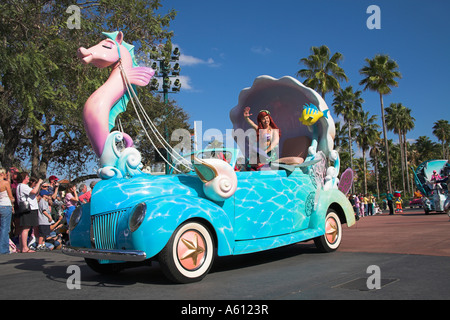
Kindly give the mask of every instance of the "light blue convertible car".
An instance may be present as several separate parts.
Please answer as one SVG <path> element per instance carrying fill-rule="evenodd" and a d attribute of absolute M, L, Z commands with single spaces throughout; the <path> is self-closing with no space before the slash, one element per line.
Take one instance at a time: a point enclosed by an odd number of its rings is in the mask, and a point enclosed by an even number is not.
<path fill-rule="evenodd" d="M 163 176 L 141 175 L 131 178 L 104 180 L 97 183 L 93 191 L 91 203 L 77 208 L 70 220 L 70 235 L 71 247 L 64 248 L 66 253 L 83 256 L 90 267 L 99 272 L 117 271 L 127 266 L 126 261 L 145 261 L 149 259 L 158 259 L 164 272 L 169 278 L 178 282 L 196 281 L 204 277 L 211 267 L 215 255 L 223 256 L 250 253 L 274 248 L 306 240 L 313 239 L 320 250 L 325 252 L 337 250 L 342 238 L 342 223 L 354 224 L 353 209 L 342 192 L 335 188 L 319 192 L 315 178 L 305 167 L 291 171 L 284 169 L 277 170 L 236 172 L 238 187 L 233 196 L 223 201 L 209 200 L 204 192 L 203 183 L 198 176 L 191 174 L 167 175 Z"/>
<path fill-rule="evenodd" d="M 329 252 L 336 250 L 342 241 L 342 225 L 352 226 L 355 222 L 354 211 L 346 196 L 338 187 L 339 157 L 332 147 L 335 124 L 324 118 L 309 129 L 296 120 L 295 124 L 299 134 L 289 134 L 289 130 L 282 131 L 285 139 L 280 140 L 280 160 L 268 170 L 258 171 L 236 171 L 237 150 L 227 149 L 195 153 L 193 159 L 194 171 L 184 174 L 162 175 L 138 174 L 104 179 L 95 185 L 90 203 L 77 208 L 71 216 L 70 225 L 70 247 L 63 248 L 66 254 L 84 257 L 91 268 L 102 273 L 116 272 L 131 264 L 144 263 L 157 259 L 165 275 L 175 282 L 187 283 L 201 280 L 209 271 L 216 255 L 220 256 L 248 254 L 313 239 L 320 251 Z M 281 101 L 286 106 L 293 99 L 304 99 L 300 105 L 311 102 L 323 109 L 325 102 L 313 92 L 291 78 L 278 80 L 265 78 L 255 81 L 254 87 L 267 81 L 275 83 L 272 93 L 277 96 L 277 90 L 284 90 L 284 97 L 291 100 Z M 242 107 L 251 103 L 251 93 L 246 92 L 237 106 L 236 114 L 242 115 Z M 302 151 L 292 156 L 292 146 L 302 146 Z M 282 162 L 284 152 L 292 160 L 289 164 Z M 296 114 L 297 120 L 302 110 L 297 100 L 294 107 L 301 109 Z M 292 163 L 294 156 L 303 157 L 301 162 Z M 275 108 L 278 104 L 269 101 L 268 108 Z M 334 164 L 328 168 L 330 158 Z M 302 94 L 296 94 L 300 86 Z"/>

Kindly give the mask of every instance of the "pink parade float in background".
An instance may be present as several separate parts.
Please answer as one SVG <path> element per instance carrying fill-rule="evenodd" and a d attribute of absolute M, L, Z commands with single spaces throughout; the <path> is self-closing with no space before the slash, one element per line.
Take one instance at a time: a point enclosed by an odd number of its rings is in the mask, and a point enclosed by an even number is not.
<path fill-rule="evenodd" d="M 83 257 L 92 269 L 101 273 L 117 272 L 127 267 L 158 260 L 165 275 L 175 282 L 187 283 L 201 280 L 209 271 L 216 255 L 222 256 L 252 253 L 313 239 L 319 251 L 330 252 L 337 250 L 342 240 L 342 225 L 352 226 L 355 222 L 354 211 L 346 196 L 351 186 L 354 174 L 348 168 L 338 180 L 340 168 L 339 154 L 334 148 L 335 126 L 326 103 L 318 93 L 291 77 L 273 78 L 267 75 L 256 78 L 252 86 L 241 91 L 237 104 L 230 112 L 236 143 L 247 161 L 252 158 L 251 152 L 255 151 L 256 136 L 238 135 L 249 130 L 249 123 L 242 115 L 246 107 L 267 109 L 281 129 L 278 152 L 279 158 L 268 162 L 261 171 L 235 171 L 239 150 L 231 148 L 197 151 L 190 154 L 181 155 L 168 144 L 158 131 L 140 103 L 134 88 L 147 85 L 155 72 L 151 68 L 139 67 L 134 58 L 134 48 L 125 42 L 122 32 L 104 33 L 107 38 L 89 49 L 79 48 L 78 55 L 82 62 L 100 68 L 111 67 L 111 73 L 107 81 L 90 96 L 83 109 L 83 117 L 87 135 L 100 162 L 99 177 L 103 179 L 94 187 L 90 203 L 78 207 L 71 216 L 69 226 L 71 245 L 62 249 L 65 254 Z M 169 163 L 177 174 L 157 176 L 142 172 L 141 154 L 134 146 L 130 136 L 120 131 L 111 131 L 116 125 L 116 117 L 126 109 L 130 101 L 141 123 L 145 122 L 151 129 L 142 128 L 154 147 L 162 145 L 175 162 L 184 166 L 187 172 L 181 174 L 176 165 Z M 257 159 L 270 159 L 264 150 L 258 150 Z M 118 147 L 120 141 L 125 147 Z"/>

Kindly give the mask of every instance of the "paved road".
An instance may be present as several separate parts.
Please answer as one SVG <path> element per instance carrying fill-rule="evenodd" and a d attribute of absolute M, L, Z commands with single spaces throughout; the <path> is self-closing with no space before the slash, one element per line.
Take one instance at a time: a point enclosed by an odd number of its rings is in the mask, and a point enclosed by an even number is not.
<path fill-rule="evenodd" d="M 282 300 L 315 299 L 373 300 L 382 299 L 450 299 L 450 224 L 448 216 L 442 214 L 425 216 L 418 211 L 409 211 L 402 215 L 392 216 L 383 215 L 363 218 L 353 228 L 344 228 L 344 240 L 339 251 L 329 254 L 317 253 L 311 242 L 298 244 L 266 252 L 232 257 L 218 257 L 211 272 L 202 282 L 186 285 L 174 285 L 165 280 L 157 264 L 150 267 L 142 267 L 126 270 L 115 276 L 99 275 L 89 269 L 81 259 L 64 255 L 59 252 L 16 254 L 0 257 L 0 299 L 47 299 L 51 300 L 72 299 L 181 299 L 183 307 L 190 301 L 215 299 L 224 300 Z M 379 268 L 381 289 L 368 290 L 367 282 L 373 271 L 367 270 L 371 265 Z M 74 282 L 69 279 L 73 272 L 67 272 L 70 265 L 80 266 L 81 289 L 69 289 L 67 283 L 73 286 Z"/>
<path fill-rule="evenodd" d="M 445 214 L 435 214 L 425 215 L 422 209 L 406 209 L 403 213 L 391 215 L 385 214 L 361 218 L 352 228 L 345 229 L 343 241 L 339 250 L 347 252 L 369 252 L 386 253 L 417 254 L 450 257 L 450 223 L 449 216 Z"/>

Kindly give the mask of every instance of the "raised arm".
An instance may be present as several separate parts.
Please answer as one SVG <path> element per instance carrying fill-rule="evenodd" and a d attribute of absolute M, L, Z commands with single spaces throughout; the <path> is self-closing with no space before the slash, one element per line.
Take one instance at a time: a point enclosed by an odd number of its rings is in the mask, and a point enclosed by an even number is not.
<path fill-rule="evenodd" d="M 258 126 L 248 117 L 252 115 L 251 113 L 250 115 L 250 107 L 245 107 L 244 110 L 244 117 L 249 124 L 256 130 L 258 129 Z"/>

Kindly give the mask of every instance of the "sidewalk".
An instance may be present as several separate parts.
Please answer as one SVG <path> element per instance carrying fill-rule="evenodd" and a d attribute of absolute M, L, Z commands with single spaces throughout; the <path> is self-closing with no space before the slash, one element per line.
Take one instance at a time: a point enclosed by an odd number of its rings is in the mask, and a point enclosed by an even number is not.
<path fill-rule="evenodd" d="M 392 253 L 407 254 L 418 254 L 422 255 L 445 256 L 450 257 L 450 223 L 448 214 L 440 214 L 433 213 L 429 215 L 425 215 L 422 209 L 407 209 L 402 213 L 391 215 L 385 213 L 374 216 L 363 217 L 353 226 L 349 228 L 343 225 L 343 239 L 338 251 L 349 252 Z"/>

